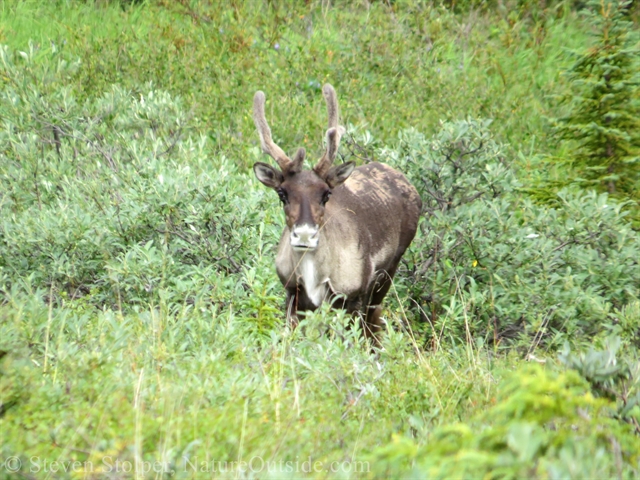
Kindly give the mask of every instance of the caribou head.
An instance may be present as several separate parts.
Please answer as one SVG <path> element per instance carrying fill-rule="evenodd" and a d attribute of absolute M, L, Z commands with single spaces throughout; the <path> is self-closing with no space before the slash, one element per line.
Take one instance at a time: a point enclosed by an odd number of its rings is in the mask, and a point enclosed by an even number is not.
<path fill-rule="evenodd" d="M 265 115 L 265 94 L 259 90 L 254 97 L 254 121 L 260 136 L 262 150 L 275 159 L 280 168 L 277 169 L 265 163 L 258 162 L 253 166 L 257 179 L 268 187 L 273 188 L 278 194 L 283 205 L 287 225 L 290 231 L 290 245 L 296 251 L 312 250 L 317 248 L 324 219 L 326 205 L 334 189 L 345 181 L 351 175 L 356 165 L 352 162 L 332 166 L 338 151 L 341 136 L 344 132 L 344 128 L 338 125 L 338 105 L 335 91 L 331 85 L 327 84 L 322 88 L 327 105 L 329 117 L 329 127 L 326 133 L 327 145 L 326 150 L 316 166 L 311 170 L 302 170 L 306 152 L 304 148 L 299 148 L 293 159 L 289 158 L 279 146 L 274 143 Z"/>

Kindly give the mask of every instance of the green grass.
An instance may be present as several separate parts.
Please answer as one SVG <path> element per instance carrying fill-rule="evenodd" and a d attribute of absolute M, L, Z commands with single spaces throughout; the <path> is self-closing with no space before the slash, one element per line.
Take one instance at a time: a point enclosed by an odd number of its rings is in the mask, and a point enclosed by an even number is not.
<path fill-rule="evenodd" d="M 16 447 L 48 459 L 92 461 L 98 469 L 108 456 L 135 464 L 136 459 L 165 461 L 179 478 L 199 478 L 185 462 L 231 461 L 256 457 L 272 461 L 293 461 L 310 457 L 328 468 L 331 463 L 354 460 L 367 461 L 367 455 L 378 445 L 390 442 L 392 433 L 410 433 L 416 421 L 424 430 L 440 423 L 440 418 L 464 417 L 490 404 L 495 394 L 495 377 L 505 366 L 504 360 L 493 366 L 484 358 L 468 363 L 443 352 L 428 359 L 405 347 L 405 337 L 395 334 L 386 341 L 387 351 L 378 358 L 371 357 L 350 333 L 346 340 L 337 335 L 317 335 L 310 327 L 305 334 L 292 337 L 275 334 L 269 339 L 259 339 L 231 312 L 218 315 L 196 315 L 188 310 L 168 317 L 159 309 L 123 317 L 110 313 L 71 319 L 63 314 L 49 316 L 45 305 L 37 312 L 27 312 L 40 318 L 39 327 L 53 332 L 68 331 L 75 334 L 56 335 L 55 343 L 44 346 L 44 357 L 31 357 L 39 366 L 22 379 L 26 397 L 17 411 L 4 419 L 3 434 L 9 439 L 20 442 Z M 22 323 L 20 313 L 9 321 Z"/>
<path fill-rule="evenodd" d="M 423 2 L 263 2 L 153 1 L 138 3 L 11 0 L 0 7 L 0 159 L 0 478 L 11 478 L 19 460 L 23 478 L 524 478 L 632 478 L 639 473 L 638 338 L 637 236 L 616 203 L 590 192 L 556 196 L 557 211 L 535 204 L 518 192 L 552 176 L 541 169 L 540 156 L 562 154 L 546 130 L 544 116 L 553 113 L 552 95 L 562 93 L 563 49 L 583 47 L 587 28 L 569 4 L 461 4 L 452 9 Z M 424 216 L 424 225 L 399 272 L 382 314 L 389 325 L 380 350 L 373 354 L 343 314 L 325 309 L 310 316 L 294 333 L 283 326 L 283 292 L 273 269 L 275 249 L 283 219 L 276 197 L 257 183 L 249 167 L 262 157 L 251 117 L 251 99 L 257 88 L 267 92 L 267 114 L 277 142 L 289 152 L 300 146 L 319 155 L 326 117 L 320 86 L 330 81 L 338 91 L 343 121 L 354 126 L 340 151 L 344 158 L 378 157 L 402 167 L 416 184 L 427 178 L 438 158 L 434 146 L 462 148 L 469 139 L 484 138 L 486 150 L 469 156 L 469 173 L 453 188 L 465 208 Z M 603 349 L 604 368 L 591 356 L 579 374 L 555 353 L 565 339 L 574 350 Z M 436 235 L 446 253 L 422 276 L 417 273 L 433 250 Z M 610 360 L 607 336 L 620 336 L 622 348 Z M 478 185 L 486 190 L 475 204 L 464 195 Z M 470 118 L 492 119 L 488 130 L 474 121 L 445 123 Z M 498 327 L 517 332 L 498 338 Z"/>

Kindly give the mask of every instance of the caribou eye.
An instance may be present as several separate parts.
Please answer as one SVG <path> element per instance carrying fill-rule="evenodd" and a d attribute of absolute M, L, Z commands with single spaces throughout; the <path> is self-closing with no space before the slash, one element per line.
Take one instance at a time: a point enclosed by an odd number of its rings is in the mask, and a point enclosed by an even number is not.
<path fill-rule="evenodd" d="M 330 197 L 332 192 L 330 190 L 326 190 L 328 191 L 325 191 L 322 197 L 321 204 L 324 205 L 328 202 L 329 198 Z"/>
<path fill-rule="evenodd" d="M 287 204 L 288 202 L 288 197 L 286 191 L 282 189 L 281 189 L 276 190 L 276 191 L 280 199 L 283 204 Z"/>

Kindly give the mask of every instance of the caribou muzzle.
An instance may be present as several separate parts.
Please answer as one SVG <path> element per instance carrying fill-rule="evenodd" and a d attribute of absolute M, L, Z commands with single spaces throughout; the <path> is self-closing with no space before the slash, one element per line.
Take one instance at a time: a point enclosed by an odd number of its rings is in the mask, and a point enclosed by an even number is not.
<path fill-rule="evenodd" d="M 303 225 L 294 225 L 290 235 L 290 242 L 293 249 L 297 251 L 305 251 L 317 248 L 319 240 L 319 229 L 317 225 L 301 224 Z"/>

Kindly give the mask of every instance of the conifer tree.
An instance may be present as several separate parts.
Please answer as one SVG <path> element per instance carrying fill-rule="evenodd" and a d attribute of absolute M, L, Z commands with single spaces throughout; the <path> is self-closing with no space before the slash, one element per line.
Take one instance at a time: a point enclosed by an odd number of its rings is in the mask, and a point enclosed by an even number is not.
<path fill-rule="evenodd" d="M 576 60 L 566 74 L 571 87 L 571 94 L 563 99 L 562 104 L 568 108 L 567 115 L 553 120 L 555 131 L 561 139 L 573 142 L 571 160 L 578 176 L 577 180 L 580 184 L 596 186 L 613 194 L 637 196 L 640 192 L 640 97 L 638 89 L 640 82 L 639 50 L 633 23 L 627 18 L 630 1 L 608 0 L 589 0 L 587 12 L 589 23 L 595 27 L 592 34 L 593 44 L 584 51 L 571 53 Z"/>

